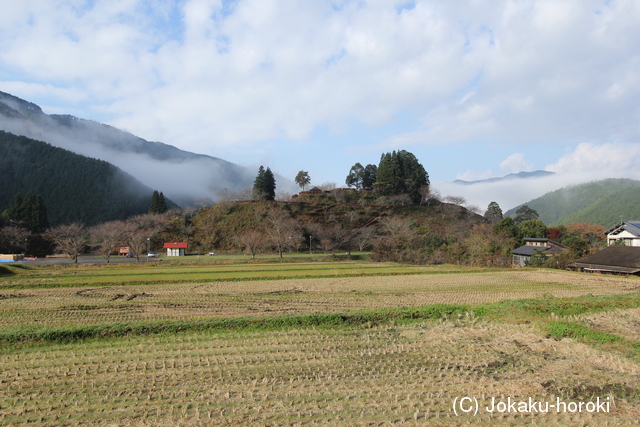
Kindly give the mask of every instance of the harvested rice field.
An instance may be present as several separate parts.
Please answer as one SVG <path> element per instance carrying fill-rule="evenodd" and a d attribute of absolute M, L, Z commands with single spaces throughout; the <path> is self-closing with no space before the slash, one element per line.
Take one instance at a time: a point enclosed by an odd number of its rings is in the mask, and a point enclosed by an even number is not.
<path fill-rule="evenodd" d="M 322 267 L 323 277 L 301 278 L 299 273 L 285 279 L 276 266 L 267 266 L 275 277 L 257 279 L 233 265 L 233 280 L 160 281 L 156 275 L 146 278 L 132 267 L 118 285 L 101 279 L 102 270 L 75 283 L 74 269 L 26 269 L 0 279 L 0 425 L 201 426 L 219 425 L 452 426 L 480 425 L 635 426 L 640 416 L 640 283 L 637 279 L 543 270 L 476 270 L 453 267 L 413 269 L 401 276 L 402 265 L 377 265 L 375 274 L 362 262 L 363 268 L 356 276 L 357 264 L 349 266 L 352 276 L 345 278 L 343 265 Z M 57 287 L 33 282 L 55 274 Z M 182 277 L 190 275 L 189 267 L 180 266 Z M 93 335 L 81 334 L 94 328 L 105 328 Z M 208 266 L 210 275 L 223 266 Z M 314 269 L 298 266 L 302 273 Z"/>

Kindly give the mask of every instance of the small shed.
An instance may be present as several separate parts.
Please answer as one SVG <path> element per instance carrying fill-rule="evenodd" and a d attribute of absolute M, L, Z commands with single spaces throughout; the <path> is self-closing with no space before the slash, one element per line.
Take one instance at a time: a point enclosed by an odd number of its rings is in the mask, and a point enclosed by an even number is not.
<path fill-rule="evenodd" d="M 165 242 L 163 248 L 166 249 L 166 256 L 185 256 L 185 251 L 188 247 L 188 242 Z"/>

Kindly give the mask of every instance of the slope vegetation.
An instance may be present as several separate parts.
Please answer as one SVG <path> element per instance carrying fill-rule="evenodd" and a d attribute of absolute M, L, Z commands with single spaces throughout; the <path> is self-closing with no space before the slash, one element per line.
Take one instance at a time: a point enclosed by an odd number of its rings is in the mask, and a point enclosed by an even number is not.
<path fill-rule="evenodd" d="M 585 222 L 609 227 L 619 221 L 621 217 L 627 219 L 635 219 L 640 218 L 640 205 L 636 202 L 640 196 L 640 181 L 628 179 L 606 179 L 598 181 L 567 187 L 548 193 L 525 204 L 539 213 L 540 217 L 547 225 L 560 225 L 575 222 Z M 513 216 L 519 206 L 506 212 L 504 216 Z"/>
<path fill-rule="evenodd" d="M 42 142 L 0 131 L 0 149 L 3 154 L 0 158 L 0 212 L 8 208 L 13 201 L 16 194 L 24 195 L 30 191 L 43 197 L 51 225 L 77 221 L 90 225 L 106 221 L 125 218 L 134 215 L 147 212 L 153 190 L 145 186 L 123 171 L 104 161 L 88 158 Z M 168 202 L 172 206 L 176 206 L 172 202 Z"/>

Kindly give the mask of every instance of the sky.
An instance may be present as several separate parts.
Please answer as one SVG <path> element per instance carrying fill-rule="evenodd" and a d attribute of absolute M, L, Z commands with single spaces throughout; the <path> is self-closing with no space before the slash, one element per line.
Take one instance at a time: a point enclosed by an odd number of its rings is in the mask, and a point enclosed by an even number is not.
<path fill-rule="evenodd" d="M 344 187 L 344 179 L 355 162 L 377 164 L 382 153 L 403 149 L 414 153 L 429 174 L 433 186 L 445 195 L 456 191 L 483 208 L 493 197 L 510 206 L 566 184 L 606 177 L 640 178 L 640 3 L 636 0 L 311 0 L 91 0 L 0 0 L 0 89 L 40 105 L 46 113 L 66 114 L 107 123 L 146 139 L 170 144 L 185 150 L 215 156 L 245 166 L 264 165 L 293 180 L 299 170 L 308 171 L 314 185 L 331 182 Z M 454 179 L 474 180 L 533 170 L 558 172 L 557 178 L 533 183 L 525 190 L 450 186 Z"/>

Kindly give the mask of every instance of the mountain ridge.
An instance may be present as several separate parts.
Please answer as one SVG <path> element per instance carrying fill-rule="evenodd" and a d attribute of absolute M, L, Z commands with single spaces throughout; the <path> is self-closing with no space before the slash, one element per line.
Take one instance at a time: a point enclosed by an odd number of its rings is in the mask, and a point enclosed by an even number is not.
<path fill-rule="evenodd" d="M 542 170 L 537 170 L 535 171 L 523 171 L 516 173 L 511 173 L 501 177 L 495 177 L 478 180 L 470 181 L 463 180 L 457 179 L 453 181 L 453 183 L 463 185 L 472 185 L 486 183 L 491 183 L 511 180 L 536 178 L 550 176 L 556 174 L 553 172 Z"/>
<path fill-rule="evenodd" d="M 0 130 L 42 141 L 87 157 L 100 159 L 111 163 L 130 174 L 147 186 L 163 191 L 166 196 L 184 206 L 193 204 L 196 199 L 206 197 L 216 199 L 218 191 L 226 188 L 231 191 L 239 191 L 252 185 L 257 171 L 211 156 L 193 153 L 162 142 L 149 141 L 112 126 L 98 122 L 79 118 L 66 114 L 46 114 L 38 105 L 7 93 L 0 91 Z M 276 174 L 279 190 L 291 191 L 295 184 Z"/>
<path fill-rule="evenodd" d="M 563 225 L 574 222 L 584 222 L 601 225 L 606 228 L 618 222 L 621 217 L 627 219 L 640 219 L 640 206 L 636 202 L 640 197 L 640 181 L 626 178 L 608 178 L 564 187 L 522 204 L 505 212 L 504 216 L 515 216 L 515 211 L 524 204 L 537 211 L 541 219 L 545 224 L 554 226 Z"/>

